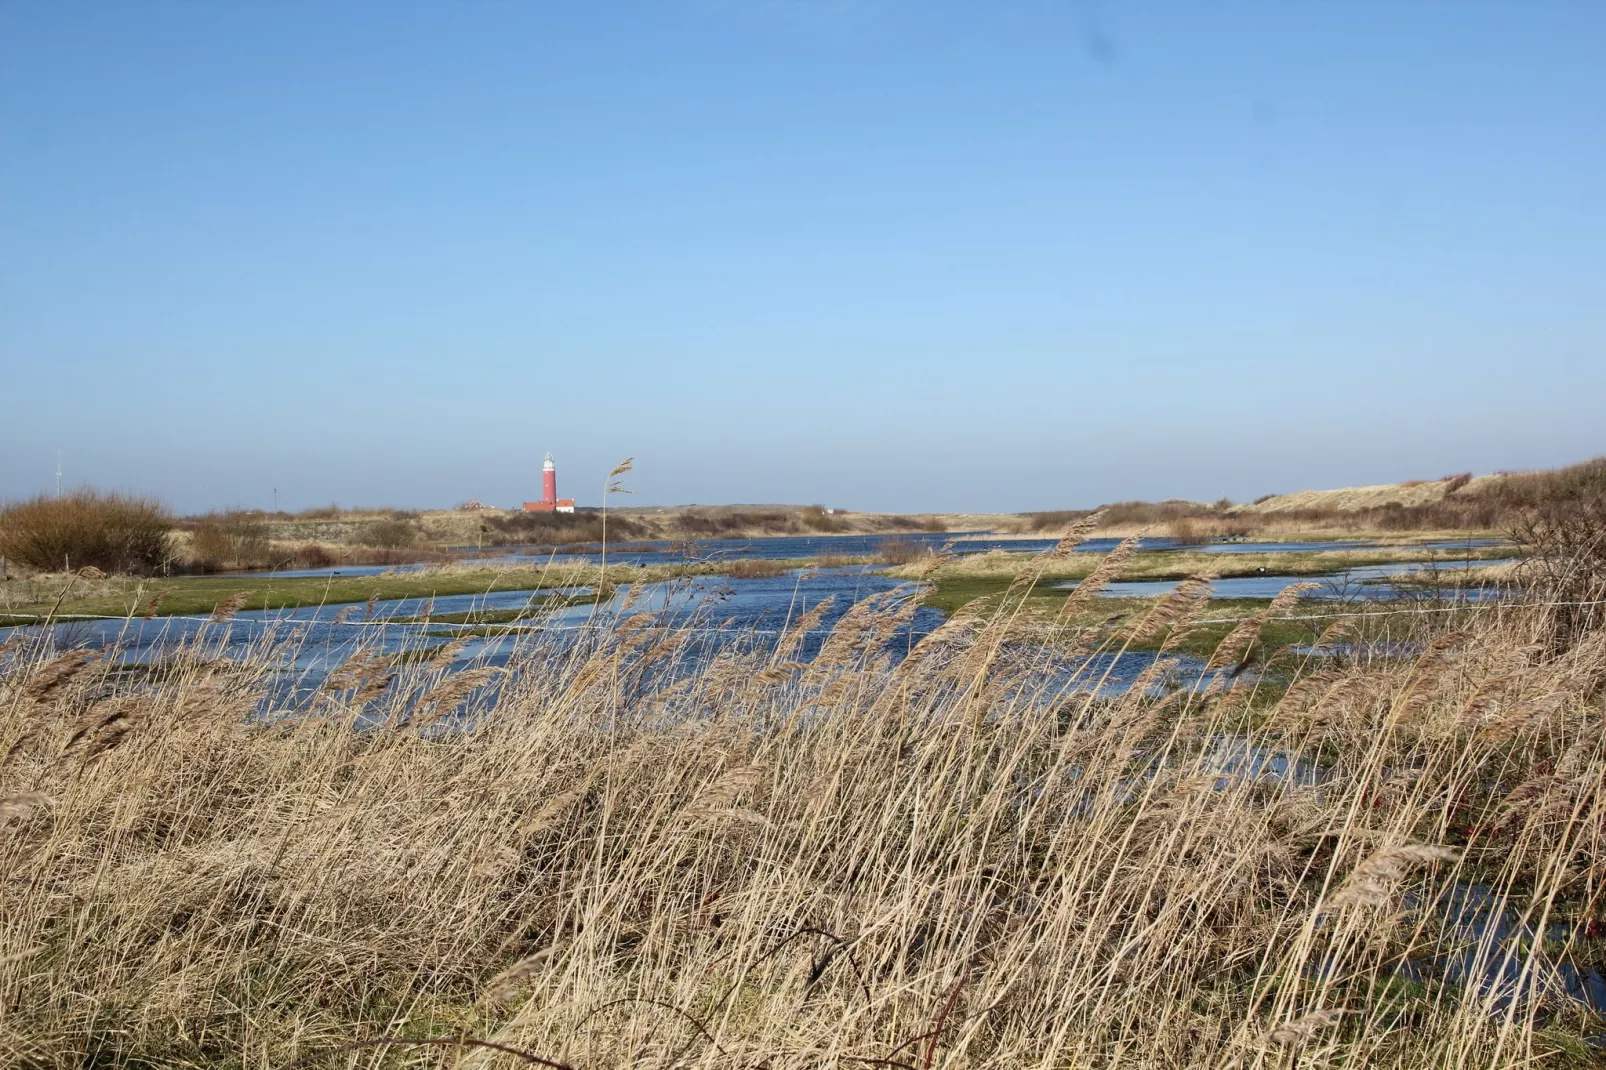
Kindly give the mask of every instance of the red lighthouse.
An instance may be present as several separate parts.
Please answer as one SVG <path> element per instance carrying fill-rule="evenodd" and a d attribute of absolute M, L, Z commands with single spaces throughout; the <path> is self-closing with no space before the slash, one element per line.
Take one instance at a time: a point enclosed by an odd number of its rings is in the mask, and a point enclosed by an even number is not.
<path fill-rule="evenodd" d="M 543 465 L 543 502 L 547 504 L 549 508 L 555 508 L 557 501 L 557 488 L 555 463 L 551 454 L 547 452 Z"/>
<path fill-rule="evenodd" d="M 527 501 L 523 503 L 524 511 L 573 513 L 575 508 L 573 499 L 558 499 L 555 463 L 551 453 L 546 453 L 543 465 L 543 497 L 541 501 L 535 502 Z"/>

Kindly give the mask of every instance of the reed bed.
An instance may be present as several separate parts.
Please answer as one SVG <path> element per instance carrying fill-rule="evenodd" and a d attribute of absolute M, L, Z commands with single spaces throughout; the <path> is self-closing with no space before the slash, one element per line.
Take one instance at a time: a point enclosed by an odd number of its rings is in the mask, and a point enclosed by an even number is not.
<path fill-rule="evenodd" d="M 310 700 L 290 707 L 275 684 L 295 636 L 266 640 L 246 657 L 218 656 L 223 619 L 158 665 L 130 673 L 107 651 L 60 650 L 48 640 L 9 641 L 0 668 L 0 1063 L 44 1067 L 1077 1067 L 1588 1066 L 1599 1021 L 1564 983 L 1601 954 L 1606 745 L 1601 702 L 1606 636 L 1589 631 L 1558 651 L 1539 609 L 1476 607 L 1398 617 L 1396 657 L 1345 656 L 1341 628 L 1322 638 L 1327 654 L 1279 651 L 1262 674 L 1232 673 L 1267 617 L 1297 610 L 1297 591 L 1231 633 L 1203 676 L 1163 656 L 1127 691 L 1099 687 L 1108 657 L 1139 633 L 1183 636 L 1206 604 L 1194 583 L 1124 630 L 1020 628 L 1029 575 L 983 616 L 961 614 L 912 648 L 900 638 L 913 603 L 882 595 L 853 607 L 809 657 L 818 609 L 776 636 L 732 636 L 639 613 L 574 631 L 523 636 L 505 666 L 466 657 L 462 643 L 403 657 L 358 647 Z"/>

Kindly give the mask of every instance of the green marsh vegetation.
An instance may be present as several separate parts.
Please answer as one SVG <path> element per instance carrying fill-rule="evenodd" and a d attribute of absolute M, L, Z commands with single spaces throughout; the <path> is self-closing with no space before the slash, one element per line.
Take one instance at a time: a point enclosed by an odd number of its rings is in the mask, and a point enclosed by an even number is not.
<path fill-rule="evenodd" d="M 365 576 L 276 577 L 180 576 L 153 579 L 124 576 L 41 575 L 9 584 L 1 591 L 0 616 L 21 624 L 43 616 L 161 616 L 210 614 L 223 604 L 238 600 L 236 610 L 278 609 L 404 599 L 595 586 L 600 582 L 611 589 L 622 584 L 647 583 L 688 577 L 728 574 L 731 563 L 699 562 L 645 566 L 609 564 L 604 575 L 595 564 L 571 563 L 549 566 L 489 568 L 471 563 Z M 781 571 L 809 564 L 804 560 L 774 563 Z"/>

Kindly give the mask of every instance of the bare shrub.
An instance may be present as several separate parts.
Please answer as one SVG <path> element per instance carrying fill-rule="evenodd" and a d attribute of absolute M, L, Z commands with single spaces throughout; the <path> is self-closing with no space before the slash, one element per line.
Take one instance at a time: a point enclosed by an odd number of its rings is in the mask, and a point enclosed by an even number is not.
<path fill-rule="evenodd" d="M 595 510 L 583 509 L 571 514 L 551 512 L 517 512 L 483 519 L 484 540 L 487 545 L 522 545 L 571 546 L 577 544 L 600 543 L 603 533 L 599 514 Z M 615 515 L 610 517 L 607 532 L 610 543 L 633 541 L 650 535 L 650 528 L 627 517 Z"/>
<path fill-rule="evenodd" d="M 338 559 L 325 547 L 316 543 L 310 543 L 296 548 L 292 559 L 297 566 L 304 569 L 328 568 L 338 563 Z"/>
<path fill-rule="evenodd" d="M 190 551 L 199 564 L 212 568 L 227 567 L 236 568 L 265 566 L 272 563 L 269 527 L 262 514 L 239 510 L 206 514 L 189 522 L 191 537 Z"/>
<path fill-rule="evenodd" d="M 84 488 L 59 498 L 44 495 L 0 509 L 0 554 L 38 569 L 68 571 L 88 565 L 107 572 L 146 573 L 157 571 L 169 561 L 173 517 L 159 502 L 142 496 Z"/>
<path fill-rule="evenodd" d="M 799 518 L 803 527 L 809 531 L 829 533 L 846 531 L 849 526 L 845 519 L 827 512 L 823 506 L 811 505 L 800 511 Z"/>
<path fill-rule="evenodd" d="M 1176 545 L 1186 546 L 1207 544 L 1210 540 L 1210 534 L 1195 519 L 1188 517 L 1181 517 L 1171 522 L 1168 526 L 1168 534 Z"/>
<path fill-rule="evenodd" d="M 362 525 L 356 534 L 357 541 L 363 545 L 383 549 L 402 549 L 413 545 L 418 539 L 420 531 L 416 521 L 404 518 L 387 518 Z"/>
<path fill-rule="evenodd" d="M 877 550 L 876 557 L 885 564 L 902 565 L 913 563 L 933 555 L 936 551 L 930 544 L 914 539 L 889 538 L 882 541 Z"/>
<path fill-rule="evenodd" d="M 1606 563 L 1606 463 L 1572 472 L 1573 478 L 1552 485 L 1546 497 L 1524 508 L 1511 531 L 1511 538 L 1526 555 L 1523 568 L 1530 590 L 1550 607 L 1544 643 L 1551 654 L 1568 650 L 1583 637 L 1606 624 Z"/>
<path fill-rule="evenodd" d="M 1082 520 L 1092 513 L 1092 510 L 1053 510 L 1027 513 L 1025 517 L 1029 524 L 1029 529 L 1034 532 L 1060 531 Z"/>

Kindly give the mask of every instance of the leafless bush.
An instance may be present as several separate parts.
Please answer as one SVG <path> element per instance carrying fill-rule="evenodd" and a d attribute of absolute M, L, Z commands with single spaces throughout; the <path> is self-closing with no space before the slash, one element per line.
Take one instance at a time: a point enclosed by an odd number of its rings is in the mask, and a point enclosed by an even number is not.
<path fill-rule="evenodd" d="M 402 549 L 413 545 L 418 539 L 420 532 L 417 523 L 411 519 L 399 518 L 389 518 L 363 524 L 356 533 L 357 541 L 364 545 L 382 549 Z"/>
<path fill-rule="evenodd" d="M 167 564 L 170 553 L 169 534 L 173 526 L 173 517 L 161 504 L 149 498 L 119 493 L 106 493 L 86 488 L 61 497 L 41 496 L 5 507 L 0 513 L 0 555 L 41 570 L 50 571 L 94 567 L 106 572 L 150 573 Z"/>
<path fill-rule="evenodd" d="M 933 555 L 936 551 L 930 544 L 916 539 L 888 538 L 882 541 L 877 549 L 876 556 L 883 563 L 894 565 L 910 564 Z"/>
<path fill-rule="evenodd" d="M 1554 489 L 1554 494 L 1524 509 L 1511 531 L 1511 538 L 1525 554 L 1523 568 L 1531 593 L 1549 604 L 1546 646 L 1553 653 L 1568 649 L 1606 624 L 1606 545 L 1606 465 L 1579 479 Z"/>
<path fill-rule="evenodd" d="M 236 510 L 222 513 L 208 513 L 187 523 L 191 533 L 190 552 L 198 564 L 210 568 L 264 567 L 272 564 L 269 527 L 261 514 Z"/>

